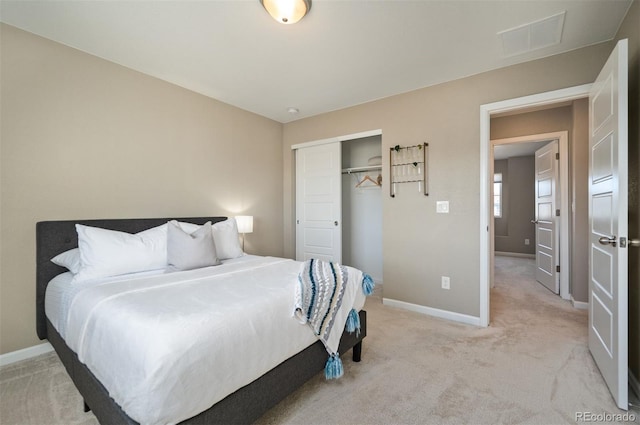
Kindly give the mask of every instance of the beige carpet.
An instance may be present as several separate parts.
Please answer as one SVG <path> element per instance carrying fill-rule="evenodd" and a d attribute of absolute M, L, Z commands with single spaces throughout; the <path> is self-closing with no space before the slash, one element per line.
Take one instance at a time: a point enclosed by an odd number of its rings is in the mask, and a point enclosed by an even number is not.
<path fill-rule="evenodd" d="M 345 376 L 337 381 L 327 382 L 319 375 L 262 417 L 257 424 L 550 424 L 576 423 L 576 412 L 607 413 L 624 413 L 616 408 L 587 348 L 587 311 L 576 309 L 533 281 L 533 261 L 499 256 L 496 260 L 496 285 L 491 294 L 492 324 L 485 329 L 450 322 L 382 305 L 379 291 L 367 303 L 369 326 L 361 364 L 353 363 L 348 355 L 344 357 Z M 0 369 L 0 424 L 97 424 L 92 413 L 82 413 L 82 401 L 54 354 L 49 354 Z"/>

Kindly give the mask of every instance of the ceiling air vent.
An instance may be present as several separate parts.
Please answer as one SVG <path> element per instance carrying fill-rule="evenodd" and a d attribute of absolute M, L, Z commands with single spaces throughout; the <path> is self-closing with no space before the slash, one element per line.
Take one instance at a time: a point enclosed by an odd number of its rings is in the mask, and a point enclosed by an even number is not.
<path fill-rule="evenodd" d="M 505 57 L 517 55 L 540 49 L 560 43 L 563 29 L 564 19 L 566 10 L 555 15 L 510 29 L 496 33 L 502 39 L 503 54 Z"/>

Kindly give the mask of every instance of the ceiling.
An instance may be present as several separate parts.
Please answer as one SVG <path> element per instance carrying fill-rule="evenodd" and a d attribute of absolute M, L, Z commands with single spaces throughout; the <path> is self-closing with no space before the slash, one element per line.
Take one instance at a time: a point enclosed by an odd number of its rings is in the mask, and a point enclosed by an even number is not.
<path fill-rule="evenodd" d="M 535 142 L 528 142 L 514 143 L 494 146 L 494 160 L 501 160 L 515 157 L 532 156 L 536 153 L 534 152 L 550 142 L 548 139 L 547 141 Z"/>
<path fill-rule="evenodd" d="M 258 0 L 168 1 L 131 0 L 127 1 L 65 0 L 29 1 L 0 1 L 0 21 L 283 123 L 355 105 L 510 65 L 567 51 L 613 39 L 633 0 L 491 0 L 354 1 L 316 0 L 307 16 L 295 25 L 280 25 L 268 15 Z M 504 57 L 499 32 L 542 19 L 565 11 L 560 43 L 525 53 Z M 290 107 L 299 109 L 299 114 L 289 114 Z"/>

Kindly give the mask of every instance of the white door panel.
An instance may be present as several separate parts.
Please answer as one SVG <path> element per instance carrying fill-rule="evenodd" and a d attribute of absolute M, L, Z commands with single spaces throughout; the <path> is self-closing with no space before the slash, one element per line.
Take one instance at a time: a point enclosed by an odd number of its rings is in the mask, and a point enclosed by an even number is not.
<path fill-rule="evenodd" d="M 551 196 L 552 194 L 552 183 L 551 179 L 543 179 L 545 180 L 540 180 L 537 182 L 538 186 L 538 196 L 541 197 Z M 552 170 L 548 170 L 546 171 L 550 171 Z"/>
<path fill-rule="evenodd" d="M 601 181 L 612 177 L 613 173 L 613 143 L 612 134 L 610 133 L 602 139 L 598 141 L 592 149 L 594 153 L 591 158 L 592 174 L 593 181 L 597 183 Z"/>
<path fill-rule="evenodd" d="M 326 202 L 322 203 L 318 202 L 307 202 L 303 207 L 303 213 L 301 218 L 310 225 L 314 223 L 318 223 L 321 225 L 328 220 L 333 220 L 333 209 L 334 207 L 332 203 Z"/>
<path fill-rule="evenodd" d="M 594 335 L 597 337 L 599 343 L 606 352 L 609 357 L 612 357 L 613 353 L 613 348 L 612 344 L 613 338 L 613 313 L 607 308 L 606 303 L 601 300 L 597 295 L 594 295 L 592 301 L 590 314 L 592 318 Z"/>
<path fill-rule="evenodd" d="M 316 229 L 307 227 L 303 230 L 305 238 L 305 249 L 316 249 L 329 250 L 328 255 L 333 248 L 334 242 L 332 232 L 327 229 L 317 228 Z"/>
<path fill-rule="evenodd" d="M 604 292 L 608 299 L 612 299 L 613 279 L 613 256 L 608 252 L 603 251 L 602 249 L 596 246 L 592 246 L 591 255 L 591 272 L 593 283 L 598 286 L 599 290 Z"/>
<path fill-rule="evenodd" d="M 539 247 L 545 248 L 551 250 L 553 249 L 553 233 L 551 230 L 543 228 L 539 228 L 537 234 L 537 239 Z"/>
<path fill-rule="evenodd" d="M 341 144 L 338 142 L 327 144 L 297 149 L 296 154 L 296 260 L 305 260 L 313 258 L 341 262 L 341 228 L 340 224 L 341 212 Z"/>
<path fill-rule="evenodd" d="M 553 220 L 553 203 L 546 202 L 540 201 L 537 208 L 537 216 L 539 221 L 550 222 Z"/>
<path fill-rule="evenodd" d="M 628 258 L 626 245 L 628 213 L 627 188 L 627 110 L 627 40 L 620 40 L 592 87 L 589 97 L 590 110 L 589 175 L 590 266 L 589 293 L 590 310 L 589 321 L 589 348 L 618 406 L 623 409 L 628 409 L 628 289 L 627 274 Z"/>
<path fill-rule="evenodd" d="M 331 179 L 327 179 L 326 176 L 320 176 L 316 177 L 312 176 L 308 176 L 304 181 L 304 196 L 310 197 L 311 196 L 317 196 L 319 197 L 331 195 L 333 191 Z M 309 174 L 309 169 L 305 171 Z M 327 164 L 328 167 L 332 164 Z"/>
<path fill-rule="evenodd" d="M 559 218 L 555 213 L 557 207 L 560 203 L 559 197 L 558 161 L 557 156 L 559 149 L 558 140 L 554 140 L 535 152 L 535 207 L 536 217 L 535 221 L 536 229 L 536 280 L 555 293 L 559 294 L 560 285 L 557 269 L 559 262 Z"/>

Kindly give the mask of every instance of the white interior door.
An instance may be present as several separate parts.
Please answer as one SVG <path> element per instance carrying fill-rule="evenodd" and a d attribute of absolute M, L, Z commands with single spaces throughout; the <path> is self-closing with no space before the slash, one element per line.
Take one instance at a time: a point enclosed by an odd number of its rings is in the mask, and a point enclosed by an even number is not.
<path fill-rule="evenodd" d="M 534 223 L 536 227 L 536 280 L 553 292 L 559 295 L 559 257 L 558 253 L 559 243 L 559 202 L 558 166 L 558 140 L 554 140 L 535 152 L 535 218 Z"/>
<path fill-rule="evenodd" d="M 313 258 L 337 262 L 341 262 L 342 247 L 341 230 L 341 142 L 325 144 L 297 149 L 296 154 L 296 259 L 302 261 Z"/>
<path fill-rule="evenodd" d="M 589 301 L 590 305 L 589 324 L 589 348 L 618 406 L 628 410 L 628 334 L 627 217 L 628 213 L 627 196 L 627 113 L 627 70 L 628 66 L 627 40 L 620 40 L 594 83 L 589 95 L 590 129 L 589 183 L 590 263 Z"/>

